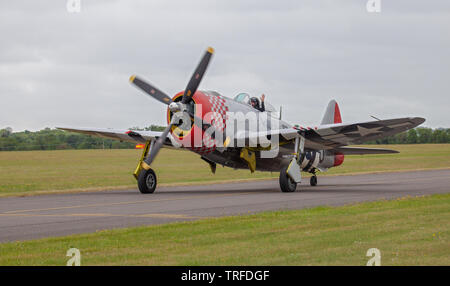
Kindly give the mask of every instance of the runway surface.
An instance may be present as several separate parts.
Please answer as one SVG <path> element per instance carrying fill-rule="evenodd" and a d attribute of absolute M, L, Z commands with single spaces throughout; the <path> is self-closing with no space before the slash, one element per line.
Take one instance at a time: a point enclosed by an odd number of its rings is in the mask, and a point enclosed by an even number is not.
<path fill-rule="evenodd" d="M 411 196 L 450 192 L 450 170 L 433 170 L 409 172 L 320 177 L 318 186 L 313 187 L 309 186 L 309 180 L 298 186 L 296 193 L 283 193 L 279 191 L 278 180 L 262 181 L 195 186 L 159 187 L 154 194 L 141 195 L 137 189 L 70 194 L 61 194 L 20 197 L 0 198 L 0 242 L 23 240 L 80 233 L 93 232 L 99 230 L 191 220 L 202 218 L 253 213 L 270 210 L 299 209 L 321 205 L 340 205 L 362 201 L 386 199 L 411 195 Z"/>

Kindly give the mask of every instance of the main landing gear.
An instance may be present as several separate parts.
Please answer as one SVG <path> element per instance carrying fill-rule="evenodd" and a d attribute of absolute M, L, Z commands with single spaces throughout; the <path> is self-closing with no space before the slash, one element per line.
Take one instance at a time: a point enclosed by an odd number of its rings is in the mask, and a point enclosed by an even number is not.
<path fill-rule="evenodd" d="M 293 192 L 296 190 L 297 184 L 289 175 L 286 170 L 289 168 L 289 165 L 285 165 L 280 172 L 279 183 L 280 183 L 280 187 L 282 192 Z M 310 178 L 310 185 L 312 186 L 316 186 L 318 182 L 318 181 L 317 177 L 315 173 L 312 173 L 312 175 Z"/>
<path fill-rule="evenodd" d="M 304 147 L 305 139 L 303 135 L 299 133 L 295 139 L 294 154 L 295 155 L 287 165 L 283 166 L 280 172 L 279 182 L 280 184 L 280 188 L 282 192 L 293 192 L 296 190 L 297 184 L 301 182 L 301 163 L 303 159 L 304 155 Z"/>
<path fill-rule="evenodd" d="M 283 166 L 280 172 L 279 182 L 281 191 L 284 192 L 293 192 L 296 190 L 297 184 L 301 182 L 301 169 L 302 171 L 301 163 L 303 160 L 305 154 L 304 151 L 304 144 L 305 140 L 303 134 L 299 134 L 295 140 L 294 155 L 295 155 L 287 165 Z M 310 186 L 317 186 L 317 181 L 316 171 L 318 171 L 314 168 L 309 171 L 312 175 L 310 179 Z"/>
<path fill-rule="evenodd" d="M 133 175 L 136 179 L 138 184 L 139 191 L 144 194 L 154 193 L 157 185 L 157 178 L 155 172 L 147 165 L 143 161 L 146 157 L 152 147 L 153 141 L 146 143 L 141 157 L 138 163 L 138 165 Z"/>
<path fill-rule="evenodd" d="M 292 179 L 290 177 L 287 172 L 287 170 L 289 167 L 289 165 L 286 165 L 281 169 L 280 174 L 279 180 L 280 188 L 282 192 L 295 192 L 297 185 L 297 183 Z"/>

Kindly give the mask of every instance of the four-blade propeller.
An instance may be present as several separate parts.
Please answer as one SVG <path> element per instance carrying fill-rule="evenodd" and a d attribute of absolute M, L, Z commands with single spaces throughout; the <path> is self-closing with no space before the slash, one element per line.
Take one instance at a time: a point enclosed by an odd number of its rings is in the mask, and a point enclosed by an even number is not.
<path fill-rule="evenodd" d="M 188 83 L 183 95 L 181 102 L 173 102 L 171 98 L 161 91 L 147 82 L 134 75 L 130 77 L 130 82 L 135 85 L 150 96 L 163 103 L 169 105 L 169 109 L 174 113 L 170 123 L 166 128 L 158 139 L 153 144 L 149 153 L 143 162 L 143 169 L 149 169 L 151 164 L 154 160 L 160 149 L 164 143 L 172 127 L 178 125 L 183 114 L 186 114 L 196 122 L 200 122 L 202 130 L 204 127 L 200 118 L 199 119 L 193 114 L 187 110 L 186 105 L 192 100 L 192 96 L 195 94 L 208 66 L 210 60 L 214 52 L 213 48 L 209 47 L 197 67 L 189 82 Z M 176 114 L 181 112 L 181 114 Z"/>

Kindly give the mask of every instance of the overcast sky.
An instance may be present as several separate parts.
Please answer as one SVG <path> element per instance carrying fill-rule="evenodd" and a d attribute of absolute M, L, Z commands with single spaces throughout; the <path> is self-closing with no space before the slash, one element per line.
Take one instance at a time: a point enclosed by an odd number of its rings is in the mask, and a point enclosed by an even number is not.
<path fill-rule="evenodd" d="M 407 116 L 421 116 L 427 118 L 424 127 L 449 127 L 450 85 L 450 1 L 381 0 L 381 13 L 367 13 L 365 0 L 264 1 L 260 0 L 180 1 L 81 0 L 81 13 L 68 13 L 65 0 L 17 1 L 0 1 L 0 96 L 1 100 L 0 129 L 9 126 L 16 131 L 59 126 L 128 128 L 133 126 L 166 125 L 166 107 L 129 84 L 129 75 L 138 74 L 170 95 L 184 89 L 195 67 L 208 46 L 214 47 L 216 52 L 199 89 L 214 90 L 230 98 L 242 90 L 256 96 L 265 93 L 268 101 L 277 108 L 283 106 L 283 118 L 292 124 L 317 125 L 329 100 L 336 99 L 340 105 L 343 122 L 368 121 L 371 115 L 384 119 Z"/>

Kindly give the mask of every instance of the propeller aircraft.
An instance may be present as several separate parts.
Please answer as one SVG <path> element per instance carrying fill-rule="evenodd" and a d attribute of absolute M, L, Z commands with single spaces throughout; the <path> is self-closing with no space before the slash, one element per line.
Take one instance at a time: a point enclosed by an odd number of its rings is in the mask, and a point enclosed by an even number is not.
<path fill-rule="evenodd" d="M 346 155 L 377 154 L 399 153 L 394 150 L 374 148 L 350 147 L 346 145 L 359 144 L 393 135 L 415 127 L 423 123 L 425 119 L 418 117 L 411 117 L 343 124 L 339 106 L 335 100 L 331 100 L 327 106 L 320 125 L 312 128 L 291 125 L 281 119 L 281 109 L 278 115 L 272 106 L 266 102 L 265 112 L 257 110 L 250 105 L 251 97 L 244 92 L 232 98 L 224 96 L 214 91 L 197 90 L 215 50 L 208 47 L 184 90 L 171 97 L 140 77 L 134 75 L 130 77 L 130 82 L 149 96 L 167 106 L 167 126 L 163 132 L 149 131 L 57 127 L 62 130 L 144 144 L 143 152 L 134 174 L 140 193 L 153 193 L 157 185 L 157 176 L 151 165 L 161 148 L 174 148 L 196 152 L 210 167 L 215 174 L 217 164 L 236 169 L 248 169 L 252 172 L 257 171 L 279 172 L 279 184 L 282 192 L 294 192 L 302 180 L 301 171 L 311 173 L 310 186 L 318 185 L 317 173 L 342 164 Z"/>

